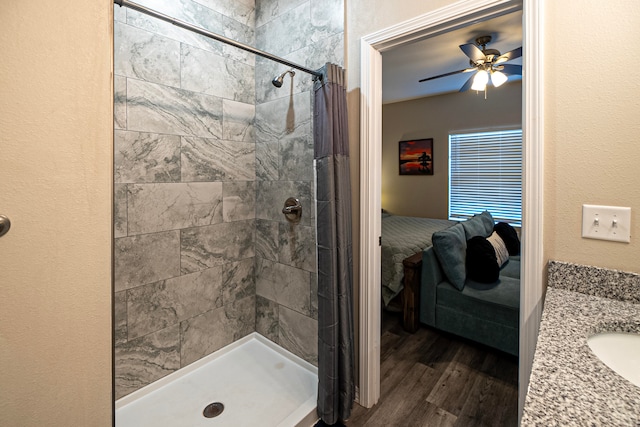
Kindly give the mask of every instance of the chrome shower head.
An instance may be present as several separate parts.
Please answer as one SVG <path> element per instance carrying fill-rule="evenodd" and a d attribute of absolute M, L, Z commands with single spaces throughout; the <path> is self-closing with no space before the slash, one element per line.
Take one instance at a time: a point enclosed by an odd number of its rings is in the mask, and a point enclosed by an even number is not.
<path fill-rule="evenodd" d="M 292 68 L 291 70 L 286 71 L 280 75 L 275 77 L 272 81 L 272 83 L 275 87 L 280 88 L 283 84 L 283 80 L 285 75 L 289 73 L 292 78 L 295 74 L 295 73 Z"/>

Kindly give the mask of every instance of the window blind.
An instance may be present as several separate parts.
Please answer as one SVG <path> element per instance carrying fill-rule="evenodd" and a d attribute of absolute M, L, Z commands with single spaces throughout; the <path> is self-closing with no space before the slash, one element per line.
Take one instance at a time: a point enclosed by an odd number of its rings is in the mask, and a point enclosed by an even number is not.
<path fill-rule="evenodd" d="M 521 226 L 522 184 L 522 130 L 497 131 L 469 133 L 449 135 L 449 220 L 464 220 L 487 209 L 496 221 L 507 222 L 514 226 Z"/>

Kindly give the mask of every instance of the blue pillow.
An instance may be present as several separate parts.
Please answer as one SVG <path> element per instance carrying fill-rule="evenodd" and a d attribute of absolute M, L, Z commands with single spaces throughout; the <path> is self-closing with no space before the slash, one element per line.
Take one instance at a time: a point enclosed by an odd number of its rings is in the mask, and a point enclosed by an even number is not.
<path fill-rule="evenodd" d="M 489 237 L 493 233 L 494 225 L 495 224 L 492 215 L 487 211 L 475 215 L 471 218 L 463 222 L 462 222 L 467 240 L 477 236 L 481 236 L 485 238 Z"/>
<path fill-rule="evenodd" d="M 465 264 L 466 252 L 466 244 L 465 231 L 461 224 L 456 224 L 446 229 L 439 231 L 433 234 L 432 239 L 434 251 L 439 261 L 443 271 L 449 282 L 459 290 L 463 290 L 466 278 L 466 268 Z"/>

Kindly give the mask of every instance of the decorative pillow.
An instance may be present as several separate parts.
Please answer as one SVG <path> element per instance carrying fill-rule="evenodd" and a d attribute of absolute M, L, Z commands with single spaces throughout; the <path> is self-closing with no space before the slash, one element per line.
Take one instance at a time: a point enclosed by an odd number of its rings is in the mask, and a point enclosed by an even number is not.
<path fill-rule="evenodd" d="M 499 235 L 495 231 L 486 239 L 490 243 L 494 250 L 497 261 L 497 265 L 501 268 L 509 259 L 509 254 L 505 243 Z"/>
<path fill-rule="evenodd" d="M 500 269 L 494 248 L 488 240 L 481 236 L 475 236 L 467 241 L 466 261 L 468 278 L 481 283 L 492 283 L 498 281 Z"/>
<path fill-rule="evenodd" d="M 487 211 L 475 215 L 471 218 L 461 223 L 464 228 L 467 241 L 468 240 L 475 236 L 479 236 L 486 237 L 490 236 L 493 231 L 494 227 L 494 221 L 492 215 Z"/>
<path fill-rule="evenodd" d="M 467 241 L 466 261 L 468 277 L 478 282 L 485 283 L 495 283 L 499 278 L 500 270 L 509 259 L 509 253 L 504 242 L 497 232 L 494 232 L 486 239 L 481 236 L 476 236 Z"/>
<path fill-rule="evenodd" d="M 499 278 L 500 270 L 509 259 L 509 255 L 518 255 L 520 246 L 517 234 L 511 225 L 500 222 L 494 227 L 495 231 L 486 239 L 481 236 L 477 236 L 473 237 L 467 241 L 466 261 L 467 267 L 467 275 L 472 279 L 478 282 L 485 283 L 491 283 L 496 282 Z"/>
<path fill-rule="evenodd" d="M 509 223 L 500 222 L 495 225 L 494 230 L 503 240 L 510 256 L 520 255 L 520 242 L 516 231 Z"/>
<path fill-rule="evenodd" d="M 464 229 L 461 224 L 456 224 L 446 229 L 439 231 L 433 234 L 432 239 L 434 251 L 439 261 L 445 275 L 451 284 L 459 290 L 463 290 L 466 278 L 466 272 L 465 261 L 467 246 Z"/>

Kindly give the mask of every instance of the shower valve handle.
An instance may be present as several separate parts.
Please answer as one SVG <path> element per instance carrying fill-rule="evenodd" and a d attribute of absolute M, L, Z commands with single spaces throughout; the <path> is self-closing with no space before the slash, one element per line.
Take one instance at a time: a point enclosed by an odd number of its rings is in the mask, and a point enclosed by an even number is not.
<path fill-rule="evenodd" d="M 289 221 L 294 222 L 299 222 L 301 218 L 302 212 L 302 206 L 297 198 L 289 197 L 285 202 L 282 212 Z"/>
<path fill-rule="evenodd" d="M 292 214 L 296 213 L 302 209 L 302 206 L 300 205 L 296 205 L 292 206 L 287 206 L 282 209 L 282 212 L 285 214 Z"/>

